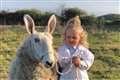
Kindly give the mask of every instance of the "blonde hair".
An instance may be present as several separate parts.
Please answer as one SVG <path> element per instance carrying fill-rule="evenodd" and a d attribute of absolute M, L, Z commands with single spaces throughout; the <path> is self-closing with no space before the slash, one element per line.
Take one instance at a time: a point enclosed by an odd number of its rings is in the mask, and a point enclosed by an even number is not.
<path fill-rule="evenodd" d="M 87 48 L 89 48 L 89 45 L 87 39 L 87 33 L 83 28 L 81 24 L 81 22 L 79 18 L 79 16 L 77 16 L 71 19 L 67 22 L 66 27 L 64 31 L 64 35 L 65 35 L 67 30 L 79 31 L 80 33 L 80 44 Z"/>

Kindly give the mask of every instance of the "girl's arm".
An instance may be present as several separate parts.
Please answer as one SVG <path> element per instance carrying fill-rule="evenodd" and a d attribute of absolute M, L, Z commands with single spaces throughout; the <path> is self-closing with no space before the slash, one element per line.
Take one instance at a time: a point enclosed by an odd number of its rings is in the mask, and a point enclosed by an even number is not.
<path fill-rule="evenodd" d="M 57 55 L 58 62 L 62 68 L 63 67 L 64 67 L 68 64 L 70 64 L 70 58 L 65 51 L 63 47 L 60 47 L 57 52 L 58 57 Z"/>
<path fill-rule="evenodd" d="M 85 49 L 85 50 L 81 56 L 82 60 L 80 62 L 80 69 L 83 70 L 88 70 L 90 68 L 94 61 L 94 55 L 87 49 Z"/>

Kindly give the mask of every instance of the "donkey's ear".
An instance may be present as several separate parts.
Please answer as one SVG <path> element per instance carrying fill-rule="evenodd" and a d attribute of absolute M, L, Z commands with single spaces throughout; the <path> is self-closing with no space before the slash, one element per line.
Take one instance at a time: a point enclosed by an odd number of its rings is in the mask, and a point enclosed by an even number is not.
<path fill-rule="evenodd" d="M 25 15 L 24 16 L 24 21 L 26 28 L 26 29 L 29 34 L 32 34 L 36 32 L 35 29 L 35 25 L 33 20 L 32 17 L 31 17 L 27 14 Z"/>
<path fill-rule="evenodd" d="M 52 15 L 49 20 L 48 23 L 46 30 L 48 32 L 52 34 L 56 26 L 56 19 L 55 15 Z"/>

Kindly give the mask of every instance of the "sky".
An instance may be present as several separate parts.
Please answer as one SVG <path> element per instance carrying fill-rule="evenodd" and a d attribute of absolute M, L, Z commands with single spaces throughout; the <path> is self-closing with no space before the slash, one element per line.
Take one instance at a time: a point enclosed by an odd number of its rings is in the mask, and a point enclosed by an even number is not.
<path fill-rule="evenodd" d="M 111 13 L 115 13 L 120 14 L 120 0 L 0 0 L 0 11 L 4 10 L 9 11 L 14 11 L 22 9 L 37 9 L 43 11 L 48 11 L 60 13 L 61 9 L 68 8 L 72 8 L 76 7 L 86 11 L 88 14 L 93 15 L 97 15 L 97 16 Z"/>

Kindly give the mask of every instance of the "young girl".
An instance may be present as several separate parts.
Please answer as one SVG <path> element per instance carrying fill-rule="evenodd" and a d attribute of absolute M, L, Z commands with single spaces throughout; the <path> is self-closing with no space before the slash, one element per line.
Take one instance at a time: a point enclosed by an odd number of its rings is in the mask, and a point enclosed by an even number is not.
<path fill-rule="evenodd" d="M 60 80 L 89 80 L 88 76 L 87 71 L 91 66 L 92 65 L 94 60 L 94 56 L 88 49 L 87 37 L 86 33 L 83 29 L 81 25 L 81 24 L 80 20 L 78 16 L 75 17 L 71 19 L 67 22 L 65 31 L 64 32 L 64 44 L 58 48 L 58 64 L 59 62 L 61 69 L 62 67 L 62 72 L 58 72 L 62 75 L 60 75 Z"/>

